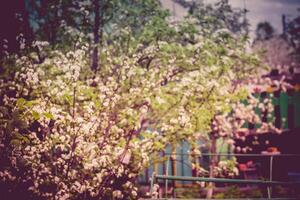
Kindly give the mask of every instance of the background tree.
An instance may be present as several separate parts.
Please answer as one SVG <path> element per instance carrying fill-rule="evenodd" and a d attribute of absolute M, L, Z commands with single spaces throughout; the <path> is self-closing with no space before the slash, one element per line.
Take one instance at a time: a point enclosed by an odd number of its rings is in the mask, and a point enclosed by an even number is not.
<path fill-rule="evenodd" d="M 33 39 L 33 33 L 30 24 L 29 17 L 29 13 L 26 8 L 26 0 L 18 1 L 13 0 L 5 2 L 5 6 L 1 6 L 0 11 L 1 15 L 0 20 L 0 26 L 2 27 L 0 33 L 0 59 L 8 54 L 17 53 L 20 51 L 20 47 L 23 49 L 26 45 L 31 43 Z"/>
<path fill-rule="evenodd" d="M 213 4 L 209 4 L 205 3 L 201 0 L 193 3 L 190 10 L 190 14 L 198 20 L 197 24 L 206 31 L 210 34 L 215 32 L 221 29 L 226 29 L 232 33 L 243 36 L 248 34 L 248 21 L 245 16 L 247 11 L 242 9 L 233 9 L 230 4 L 228 0 L 219 0 Z"/>
<path fill-rule="evenodd" d="M 31 33 L 29 38 L 26 33 L 26 40 L 28 37 L 28 42 L 35 40 L 47 41 L 51 43 L 52 48 L 69 50 L 74 48 L 74 44 L 78 43 L 79 39 L 90 43 L 93 54 L 98 56 L 91 55 L 91 68 L 95 69 L 97 65 L 97 58 L 100 57 L 101 51 L 96 52 L 101 43 L 110 43 L 116 40 L 121 41 L 130 33 L 130 37 L 137 37 L 143 32 L 144 26 L 147 23 L 167 15 L 167 12 L 160 9 L 160 5 L 159 1 L 153 0 L 148 0 L 138 1 L 134 0 L 122 1 L 117 0 L 109 1 L 105 0 L 91 1 L 93 0 L 65 1 L 43 1 L 23 0 L 23 4 L 9 3 L 11 7 L 7 15 L 14 19 L 16 13 L 20 13 L 25 20 L 19 24 L 23 25 L 10 26 L 14 32 Z M 3 39 L 12 37 L 12 35 L 8 34 L 3 36 Z M 23 5 L 21 11 L 18 5 Z M 20 28 L 27 24 L 27 28 Z"/>
<path fill-rule="evenodd" d="M 286 32 L 284 33 L 287 38 L 287 39 L 292 46 L 295 50 L 293 54 L 293 56 L 297 61 L 297 63 L 299 63 L 300 59 L 299 55 L 300 53 L 300 39 L 299 41 L 300 35 L 300 16 L 298 16 L 291 20 L 286 23 L 286 27 L 285 28 Z M 298 64 L 297 67 L 299 70 L 300 66 Z"/>
<path fill-rule="evenodd" d="M 273 37 L 274 35 L 274 29 L 269 22 L 261 22 L 257 24 L 256 31 L 256 40 L 267 40 Z"/>

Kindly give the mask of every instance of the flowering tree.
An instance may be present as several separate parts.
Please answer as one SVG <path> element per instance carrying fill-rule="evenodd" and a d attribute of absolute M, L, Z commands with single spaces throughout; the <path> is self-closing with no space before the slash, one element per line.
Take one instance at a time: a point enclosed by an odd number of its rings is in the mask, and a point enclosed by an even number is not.
<path fill-rule="evenodd" d="M 104 13 L 112 32 L 106 32 L 99 56 L 101 67 L 96 73 L 91 71 L 89 65 L 91 46 L 85 43 L 90 35 L 92 26 L 79 26 L 80 30 L 76 30 L 76 17 L 81 23 L 93 17 L 93 5 L 91 1 L 65 1 L 61 3 L 44 3 L 48 9 L 49 16 L 41 15 L 50 21 L 40 20 L 39 28 L 49 29 L 50 24 L 61 24 L 50 32 L 43 31 L 52 43 L 49 49 L 47 42 L 35 42 L 32 47 L 38 51 L 29 50 L 22 56 L 10 56 L 1 62 L 2 78 L 0 84 L 0 106 L 1 110 L 0 141 L 1 165 L 0 169 L 1 183 L 11 185 L 10 189 L 16 186 L 27 189 L 38 198 L 53 199 L 134 199 L 138 196 L 135 184 L 136 178 L 143 168 L 148 165 L 151 154 L 163 150 L 167 144 L 176 144 L 182 140 L 189 141 L 194 150 L 198 149 L 196 141 L 204 137 L 214 140 L 210 137 L 222 137 L 228 134 L 235 134 L 242 123 L 235 124 L 238 116 L 243 120 L 256 120 L 243 113 L 250 111 L 239 103 L 241 99 L 246 99 L 251 95 L 242 83 L 249 78 L 257 77 L 258 58 L 254 55 L 245 53 L 243 43 L 226 31 L 215 30 L 224 27 L 239 33 L 242 29 L 232 30 L 226 26 L 236 19 L 241 19 L 241 13 L 231 15 L 229 22 L 222 22 L 216 27 L 211 27 L 213 34 L 202 37 L 192 23 L 173 27 L 169 26 L 165 19 L 165 12 L 154 15 L 151 8 L 158 9 L 157 1 L 148 0 L 141 3 L 134 1 L 139 7 L 138 11 L 130 9 L 126 1 L 105 1 L 110 9 L 125 7 L 126 9 L 117 9 L 118 15 L 110 16 L 111 13 Z M 147 14 L 142 18 L 146 25 L 141 28 L 136 23 L 136 17 L 142 14 Z M 231 11 L 227 1 L 223 1 L 215 6 L 226 8 L 229 15 Z M 233 104 L 243 112 L 234 114 Z M 128 16 L 132 16 L 129 25 L 123 23 Z M 63 9 L 70 7 L 66 15 L 60 15 Z M 36 5 L 38 11 L 44 11 L 42 6 Z M 222 127 L 216 126 L 224 118 Z M 227 127 L 228 122 L 234 126 Z M 60 45 L 65 47 L 57 49 Z"/>
<path fill-rule="evenodd" d="M 175 143 L 183 139 L 192 142 L 211 130 L 211 121 L 219 111 L 226 112 L 230 106 L 229 102 L 237 102 L 243 97 L 247 95 L 242 87 L 233 90 L 233 80 L 246 78 L 249 74 L 255 72 L 256 57 L 242 52 L 238 43 L 232 41 L 232 38 L 225 34 L 210 38 L 197 37 L 197 43 L 185 45 L 175 42 L 159 42 L 127 55 L 114 56 L 113 50 L 109 45 L 104 50 L 102 70 L 95 75 L 88 69 L 87 46 L 83 45 L 72 51 L 65 53 L 58 51 L 44 50 L 45 60 L 41 63 L 37 62 L 38 56 L 34 53 L 18 58 L 14 64 L 18 70 L 12 73 L 8 67 L 6 77 L 1 83 L 1 121 L 1 181 L 15 185 L 22 185 L 41 198 L 68 199 L 100 198 L 133 199 L 137 197 L 137 190 L 134 184 L 137 176 L 148 163 L 151 153 L 162 150 L 166 144 Z M 41 49 L 47 43 L 36 43 Z M 240 71 L 240 63 L 244 63 L 244 71 Z M 151 134 L 150 129 L 160 131 Z M 5 65 L 11 64 L 6 60 Z"/>

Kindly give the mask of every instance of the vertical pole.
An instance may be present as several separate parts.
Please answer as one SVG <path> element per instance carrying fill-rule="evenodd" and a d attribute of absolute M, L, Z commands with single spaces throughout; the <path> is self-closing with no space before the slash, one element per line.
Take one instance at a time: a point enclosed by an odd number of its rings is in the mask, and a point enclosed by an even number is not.
<path fill-rule="evenodd" d="M 269 181 L 271 182 L 272 181 L 273 167 L 273 155 L 271 155 L 270 158 L 270 170 Z M 268 198 L 271 199 L 272 197 L 272 187 L 270 184 L 268 187 Z"/>
<path fill-rule="evenodd" d="M 153 189 L 155 181 L 155 172 L 153 172 L 152 175 L 151 180 L 150 189 L 151 195 L 153 193 Z"/>
<path fill-rule="evenodd" d="M 170 155 L 167 156 L 167 160 L 166 173 L 165 173 L 168 177 L 169 165 L 170 159 Z M 168 184 L 168 179 L 165 179 L 165 198 L 167 198 Z"/>

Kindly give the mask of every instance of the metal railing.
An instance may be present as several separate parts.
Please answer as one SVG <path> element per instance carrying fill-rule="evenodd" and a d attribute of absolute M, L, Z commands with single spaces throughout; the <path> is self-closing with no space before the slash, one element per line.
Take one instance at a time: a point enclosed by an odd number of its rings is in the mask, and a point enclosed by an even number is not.
<path fill-rule="evenodd" d="M 279 198 L 272 198 L 272 187 L 276 185 L 287 186 L 293 186 L 295 185 L 300 186 L 300 182 L 296 181 L 291 182 L 279 181 L 273 181 L 273 167 L 274 157 L 300 157 L 300 155 L 292 154 L 271 154 L 273 153 L 267 154 L 232 154 L 218 153 L 214 154 L 208 153 L 202 153 L 201 156 L 216 156 L 239 157 L 269 157 L 269 180 L 248 180 L 242 179 L 220 178 L 194 177 L 188 176 L 176 176 L 168 174 L 169 170 L 169 165 L 171 156 L 184 155 L 189 156 L 187 155 L 199 156 L 201 155 L 185 154 L 174 154 L 170 153 L 164 155 L 167 156 L 167 164 L 166 169 L 164 175 L 158 175 L 154 171 L 152 175 L 151 182 L 150 191 L 153 192 L 153 185 L 160 180 L 165 180 L 165 198 L 167 198 L 168 184 L 168 180 L 177 181 L 182 181 L 201 182 L 224 183 L 243 184 L 247 184 L 262 185 L 267 187 L 267 191 L 268 199 L 281 199 Z M 296 198 L 282 198 L 285 199 L 298 199 Z M 249 198 L 252 199 L 254 198 Z"/>

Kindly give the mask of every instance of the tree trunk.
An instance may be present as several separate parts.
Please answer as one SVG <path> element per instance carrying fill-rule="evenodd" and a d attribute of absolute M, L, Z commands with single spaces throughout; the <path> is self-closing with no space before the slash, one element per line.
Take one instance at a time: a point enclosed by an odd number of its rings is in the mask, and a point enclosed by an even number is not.
<path fill-rule="evenodd" d="M 214 178 L 214 168 L 216 167 L 217 163 L 217 159 L 218 159 L 216 154 L 217 152 L 216 138 L 213 133 L 212 133 L 210 137 L 211 141 L 210 152 L 212 154 L 210 158 L 209 174 L 209 178 Z M 215 185 L 215 184 L 211 182 L 208 184 L 208 188 L 206 197 L 207 199 L 211 199 L 213 194 L 213 189 Z"/>
<path fill-rule="evenodd" d="M 27 46 L 28 44 L 29 46 L 34 39 L 34 36 L 32 28 L 30 26 L 30 19 L 28 11 L 26 9 L 26 4 L 25 0 L 22 0 L 20 3 L 20 12 L 23 19 L 22 28 L 22 30 L 27 41 L 26 42 Z"/>
<path fill-rule="evenodd" d="M 100 7 L 99 0 L 94 0 L 94 14 L 95 12 L 94 21 L 94 27 L 93 31 L 94 37 L 93 45 L 92 62 L 91 68 L 93 71 L 97 71 L 98 67 L 98 61 L 99 63 L 98 56 L 98 45 L 100 40 L 99 29 L 101 24 L 100 23 Z"/>

